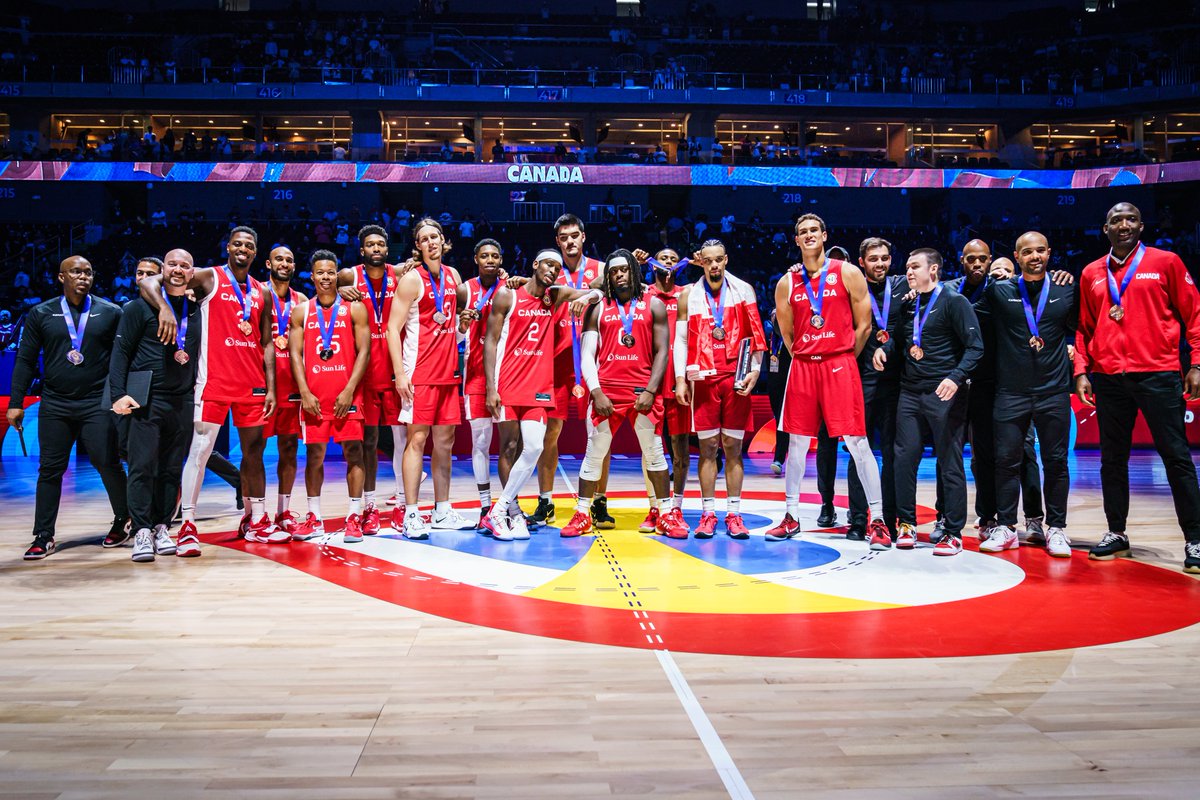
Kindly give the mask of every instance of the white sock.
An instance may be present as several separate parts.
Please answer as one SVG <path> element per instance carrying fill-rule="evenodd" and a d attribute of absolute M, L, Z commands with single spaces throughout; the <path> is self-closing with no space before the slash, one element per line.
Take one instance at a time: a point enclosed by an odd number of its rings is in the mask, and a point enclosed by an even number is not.
<path fill-rule="evenodd" d="M 363 499 L 365 508 L 373 507 L 376 502 L 375 491 L 364 491 Z"/>
<path fill-rule="evenodd" d="M 710 497 L 708 498 L 702 498 L 702 512 L 711 512 L 715 511 L 715 498 Z"/>
<path fill-rule="evenodd" d="M 323 517 L 320 505 L 320 496 L 314 497 L 307 497 L 307 503 L 308 511 L 314 515 L 319 520 L 323 519 Z"/>
<path fill-rule="evenodd" d="M 486 509 L 491 507 L 491 493 L 490 488 L 479 491 L 480 501 L 481 508 Z"/>
<path fill-rule="evenodd" d="M 671 499 L 671 504 L 673 509 L 678 510 L 682 510 L 682 508 L 684 497 L 682 494 L 674 494 Z"/>
<path fill-rule="evenodd" d="M 449 501 L 440 501 L 435 503 L 434 513 L 440 516 L 444 515 L 450 511 L 451 505 Z"/>
<path fill-rule="evenodd" d="M 577 511 L 585 514 L 589 513 L 592 503 L 592 498 L 587 498 L 580 496 L 575 507 Z"/>
<path fill-rule="evenodd" d="M 785 472 L 785 491 L 786 513 L 790 515 L 796 520 L 799 516 L 799 503 L 800 489 L 805 471 L 807 454 L 811 444 L 811 438 L 794 435 L 790 437 Z"/>
<path fill-rule="evenodd" d="M 419 514 L 419 508 L 415 505 L 406 508 L 405 517 L 406 520 L 416 518 Z"/>
<path fill-rule="evenodd" d="M 363 507 L 363 497 L 351 497 L 349 500 L 349 515 L 361 515 Z"/>
<path fill-rule="evenodd" d="M 736 497 L 727 497 L 726 504 L 728 514 L 733 514 L 735 515 L 740 514 L 740 496 Z"/>
<path fill-rule="evenodd" d="M 182 521 L 186 523 L 188 522 L 195 523 L 195 506 L 189 506 L 185 505 L 181 507 Z"/>
<path fill-rule="evenodd" d="M 552 489 L 551 491 L 541 492 L 539 494 L 539 499 L 544 499 L 548 501 L 552 501 Z"/>
<path fill-rule="evenodd" d="M 661 510 L 662 501 L 656 497 L 650 497 L 650 507 L 655 510 Z"/>
<path fill-rule="evenodd" d="M 251 515 L 251 519 L 256 521 L 265 515 L 265 498 L 260 497 L 258 498 L 250 498 Z"/>
<path fill-rule="evenodd" d="M 277 513 L 281 514 L 289 510 L 290 500 L 290 494 L 279 494 L 277 500 Z"/>

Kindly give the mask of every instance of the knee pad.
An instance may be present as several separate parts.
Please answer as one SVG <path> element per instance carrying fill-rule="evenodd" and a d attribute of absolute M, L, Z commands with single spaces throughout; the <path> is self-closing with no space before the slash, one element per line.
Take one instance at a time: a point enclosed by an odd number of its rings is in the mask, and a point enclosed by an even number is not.
<path fill-rule="evenodd" d="M 588 441 L 584 458 L 580 470 L 580 480 L 598 481 L 602 474 L 604 457 L 610 450 L 612 438 L 610 423 L 605 419 L 595 428 Z"/>
<path fill-rule="evenodd" d="M 654 431 L 654 425 L 647 417 L 640 415 L 635 419 L 634 427 L 642 452 L 643 467 L 645 471 L 654 472 L 660 472 L 668 469 L 662 443 L 662 438 Z"/>

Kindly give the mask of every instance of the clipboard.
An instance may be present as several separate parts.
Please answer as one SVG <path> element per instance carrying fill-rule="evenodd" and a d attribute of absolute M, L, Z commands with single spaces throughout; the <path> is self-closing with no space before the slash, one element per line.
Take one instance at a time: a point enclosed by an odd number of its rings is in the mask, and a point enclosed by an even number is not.
<path fill-rule="evenodd" d="M 150 394 L 154 373 L 148 370 L 130 372 L 127 377 L 125 394 L 129 396 L 137 403 L 140 408 L 144 408 L 148 406 L 150 399 Z M 112 397 L 110 382 L 106 378 L 102 401 L 102 408 L 111 411 L 113 403 L 117 398 Z"/>

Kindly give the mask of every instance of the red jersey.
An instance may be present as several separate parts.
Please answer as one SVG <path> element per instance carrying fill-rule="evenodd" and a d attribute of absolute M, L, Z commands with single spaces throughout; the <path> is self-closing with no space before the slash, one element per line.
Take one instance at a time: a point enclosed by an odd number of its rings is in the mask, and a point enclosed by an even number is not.
<path fill-rule="evenodd" d="M 512 292 L 513 303 L 504 320 L 496 350 L 495 372 L 497 383 L 497 390 L 503 404 L 511 407 L 554 406 L 553 391 L 555 383 L 554 363 L 550 357 L 555 343 L 555 312 L 545 304 L 548 294 L 540 298 L 533 296 L 522 286 Z"/>
<path fill-rule="evenodd" d="M 683 291 L 683 287 L 675 286 L 668 292 L 663 292 L 656 284 L 652 284 L 646 288 L 646 298 L 655 297 L 662 302 L 666 310 L 668 341 L 668 347 L 667 366 L 660 394 L 674 399 L 673 345 L 676 324 L 678 316 L 678 303 L 679 297 Z"/>
<path fill-rule="evenodd" d="M 363 303 L 368 313 L 368 323 L 371 334 L 371 351 L 366 374 L 362 382 L 366 388 L 378 391 L 390 388 L 394 381 L 393 370 L 386 339 L 386 325 L 397 282 L 394 265 L 385 264 L 382 280 L 369 284 L 365 266 L 361 264 L 354 267 L 355 286 L 363 296 Z"/>
<path fill-rule="evenodd" d="M 599 342 L 597 353 L 599 379 L 602 390 L 610 387 L 621 388 L 646 389 L 650 378 L 653 364 L 653 321 L 649 296 L 643 295 L 628 308 L 607 298 L 600 303 L 598 320 Z M 621 341 L 626 332 L 621 316 L 627 313 L 632 313 L 631 333 L 634 339 L 632 346 L 627 346 Z"/>
<path fill-rule="evenodd" d="M 414 385 L 452 385 L 458 383 L 457 370 L 458 360 L 457 337 L 457 282 L 450 267 L 442 265 L 440 275 L 445 278 L 440 310 L 434 299 L 434 289 L 443 285 L 439 277 L 436 285 L 427 268 L 423 265 L 415 270 L 422 282 L 422 293 L 411 307 L 402 334 L 402 362 Z M 434 315 L 439 309 L 445 318 L 444 322 L 435 322 Z"/>
<path fill-rule="evenodd" d="M 468 299 L 468 307 L 478 310 L 480 317 L 470 323 L 465 343 L 463 386 L 463 394 L 486 394 L 486 385 L 483 364 L 483 347 L 494 294 L 499 285 L 498 281 L 489 289 L 483 289 L 480 280 L 477 276 L 465 282 Z"/>
<path fill-rule="evenodd" d="M 281 403 L 288 401 L 291 396 L 299 393 L 292 371 L 288 342 L 288 324 L 293 306 L 300 302 L 300 295 L 293 289 L 289 288 L 289 298 L 285 301 L 280 301 L 276 295 L 272 297 L 275 332 L 271 346 L 275 355 L 275 380 L 277 401 Z M 273 289 L 269 283 L 264 283 L 263 288 L 274 295 Z"/>
<path fill-rule="evenodd" d="M 794 358 L 816 357 L 825 358 L 846 353 L 853 354 L 856 341 L 853 313 L 848 291 L 845 286 L 842 271 L 845 262 L 831 259 L 821 292 L 821 315 L 825 324 L 816 328 L 812 323 L 814 311 L 808 296 L 808 289 L 815 294 L 818 289 L 814 284 L 819 280 L 820 273 L 808 280 L 798 272 L 788 272 L 789 290 L 789 303 L 793 316 L 793 340 L 792 353 Z"/>
<path fill-rule="evenodd" d="M 356 347 L 353 324 L 349 306 L 343 302 L 337 302 L 330 308 L 323 308 L 315 297 L 306 303 L 304 331 L 303 356 L 306 380 L 309 390 L 320 400 L 322 420 L 335 420 L 334 403 L 349 381 L 356 358 Z M 319 312 L 327 329 L 332 322 L 333 331 L 330 341 L 333 352 L 332 358 L 325 360 L 320 359 L 320 352 L 324 345 L 317 316 Z M 350 419 L 362 419 L 361 385 L 356 392 L 352 409 L 346 417 Z"/>
<path fill-rule="evenodd" d="M 555 321 L 557 332 L 555 338 L 554 377 L 557 385 L 573 386 L 577 383 L 582 384 L 582 375 L 577 382 L 575 372 L 575 362 L 579 347 L 580 321 L 571 316 L 568 304 L 562 304 L 555 309 Z M 576 272 L 572 275 L 565 266 L 559 272 L 556 283 L 560 285 L 569 285 L 575 288 L 586 288 L 593 280 L 602 275 L 603 263 L 595 259 L 583 257 Z"/>
<path fill-rule="evenodd" d="M 1135 274 L 1120 299 L 1125 316 L 1119 322 L 1109 317 L 1112 304 L 1108 283 L 1109 259 L 1107 255 L 1087 265 L 1079 278 L 1080 297 L 1074 375 L 1092 372 L 1110 374 L 1180 370 L 1180 341 L 1182 332 L 1191 348 L 1192 364 L 1200 363 L 1200 298 L 1193 280 L 1178 255 L 1148 246 Z M 1136 250 L 1112 274 L 1119 288 L 1136 254 Z"/>
<path fill-rule="evenodd" d="M 215 267 L 215 289 L 201 299 L 202 333 L 200 354 L 197 367 L 196 397 L 200 400 L 225 402 L 246 401 L 266 396 L 263 351 L 260 345 L 260 321 L 268 290 L 250 276 L 240 288 L 248 313 L 249 332 L 242 331 L 243 306 L 226 271 L 227 267 Z"/>

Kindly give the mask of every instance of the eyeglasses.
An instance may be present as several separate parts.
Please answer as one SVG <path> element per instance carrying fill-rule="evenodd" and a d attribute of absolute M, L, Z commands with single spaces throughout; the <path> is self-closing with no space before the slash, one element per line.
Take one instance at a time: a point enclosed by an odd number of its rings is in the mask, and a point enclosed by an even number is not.
<path fill-rule="evenodd" d="M 94 272 L 90 269 L 71 269 L 66 272 L 72 277 L 94 277 Z"/>

